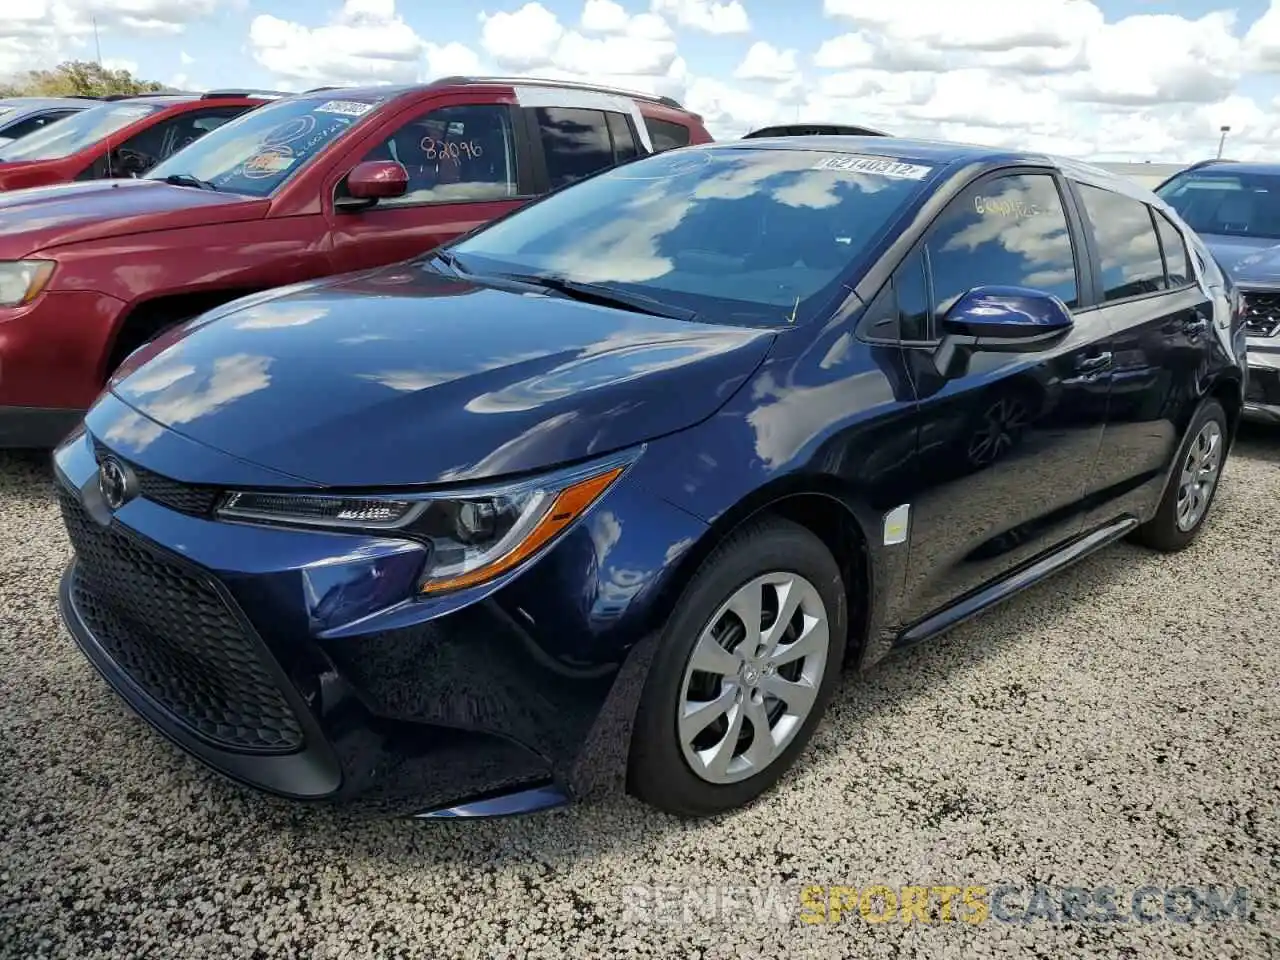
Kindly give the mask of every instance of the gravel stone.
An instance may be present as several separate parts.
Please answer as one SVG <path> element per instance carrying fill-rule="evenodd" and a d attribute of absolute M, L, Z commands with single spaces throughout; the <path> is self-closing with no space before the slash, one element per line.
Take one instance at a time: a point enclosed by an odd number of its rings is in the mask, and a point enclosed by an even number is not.
<path fill-rule="evenodd" d="M 1232 455 L 1208 526 L 1192 549 L 1168 558 L 1127 544 L 1116 545 L 932 644 L 901 655 L 864 678 L 849 677 L 797 769 L 760 804 L 708 823 L 683 823 L 625 798 L 511 821 L 355 822 L 332 810 L 273 801 L 224 782 L 170 746 L 125 708 L 75 648 L 56 616 L 56 582 L 69 555 L 43 456 L 0 456 L 0 958 L 102 958 L 344 958 L 777 957 L 1256 958 L 1280 956 L 1280 577 L 1280 432 L 1248 430 Z M 805 885 L 998 885 L 1003 882 L 1134 888 L 1144 884 L 1248 887 L 1253 911 L 1246 920 L 1217 923 L 868 923 L 855 911 L 838 924 L 801 922 L 798 890 Z M 637 887 L 678 887 L 707 902 L 707 890 L 754 887 L 769 909 L 747 910 L 640 912 Z"/>

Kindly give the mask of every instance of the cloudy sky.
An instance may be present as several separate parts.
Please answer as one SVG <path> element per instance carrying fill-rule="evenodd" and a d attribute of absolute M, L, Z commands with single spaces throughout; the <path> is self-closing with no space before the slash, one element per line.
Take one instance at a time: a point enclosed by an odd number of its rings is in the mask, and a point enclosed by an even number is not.
<path fill-rule="evenodd" d="M 778 120 L 847 120 L 907 134 L 1020 146 L 1100 159 L 1194 160 L 1214 152 L 1221 124 L 1232 125 L 1227 154 L 1240 158 L 1272 155 L 1280 137 L 1280 0 L 1245 0 L 1231 7 L 1204 0 L 794 0 L 480 0 L 15 0 L 0 4 L 0 75 L 95 54 L 92 20 L 96 19 L 103 60 L 189 90 L 244 83 L 290 90 L 327 83 L 418 80 L 466 72 L 574 77 L 669 94 L 704 115 L 713 134 L 727 138 Z"/>

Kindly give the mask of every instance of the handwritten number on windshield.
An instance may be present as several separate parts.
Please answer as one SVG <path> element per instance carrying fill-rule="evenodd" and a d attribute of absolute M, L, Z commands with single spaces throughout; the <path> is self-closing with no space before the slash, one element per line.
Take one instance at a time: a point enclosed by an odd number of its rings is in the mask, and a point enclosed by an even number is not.
<path fill-rule="evenodd" d="M 483 152 L 481 145 L 476 141 L 472 140 L 456 141 L 439 141 L 431 137 L 424 137 L 420 145 L 426 159 L 430 160 L 441 159 L 450 159 L 454 160 L 479 158 Z"/>

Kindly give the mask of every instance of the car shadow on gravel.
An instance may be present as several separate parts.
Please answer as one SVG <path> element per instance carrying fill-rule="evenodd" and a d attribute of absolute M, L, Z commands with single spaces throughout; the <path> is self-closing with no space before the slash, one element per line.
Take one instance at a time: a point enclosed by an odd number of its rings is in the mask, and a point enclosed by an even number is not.
<path fill-rule="evenodd" d="M 1242 423 L 1239 428 L 1230 456 L 1234 458 L 1240 456 L 1258 461 L 1280 464 L 1280 427 L 1251 423 Z"/>
<path fill-rule="evenodd" d="M 527 816 L 478 820 L 369 820 L 323 806 L 305 808 L 242 791 L 220 781 L 215 785 L 221 802 L 257 821 L 264 830 L 254 834 L 270 845 L 286 834 L 295 854 L 321 862 L 374 857 L 385 866 L 410 870 L 441 862 L 457 865 L 526 867 L 552 872 L 578 862 L 653 846 L 657 837 L 670 837 L 672 843 L 697 842 L 698 833 L 738 816 L 750 817 L 752 808 L 700 822 L 683 820 L 656 811 L 627 796 L 615 796 Z M 1031 642 L 1025 632 L 1032 627 L 1048 628 L 1070 619 L 1079 604 L 1089 603 L 1096 583 L 1118 577 L 1147 551 L 1121 544 L 1085 560 L 1051 580 L 1009 600 L 997 610 L 963 625 L 948 635 L 893 656 L 862 677 L 851 673 L 844 679 L 813 742 L 777 790 L 766 794 L 757 805 L 784 802 L 790 780 L 797 790 L 813 788 L 793 782 L 829 764 L 849 764 L 851 755 L 836 731 L 850 729 L 883 711 L 898 711 L 956 673 L 974 669 L 1011 646 Z M 1048 591 L 1056 600 L 1046 613 Z"/>

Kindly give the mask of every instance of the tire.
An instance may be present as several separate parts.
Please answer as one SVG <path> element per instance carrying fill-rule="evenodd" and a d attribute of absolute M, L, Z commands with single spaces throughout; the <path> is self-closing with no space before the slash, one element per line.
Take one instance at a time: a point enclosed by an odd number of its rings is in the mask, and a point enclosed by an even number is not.
<path fill-rule="evenodd" d="M 838 564 L 820 539 L 804 527 L 779 517 L 756 520 L 731 536 L 706 559 L 683 592 L 665 626 L 641 696 L 631 742 L 628 784 L 631 793 L 661 810 L 683 817 L 709 816 L 743 806 L 771 788 L 793 764 L 813 733 L 839 680 L 847 636 L 846 595 Z M 740 659 L 747 644 L 745 622 L 726 605 L 747 588 L 762 599 L 761 649 L 776 642 L 777 664 L 769 657 Z M 779 589 L 768 577 L 790 585 L 788 595 L 806 616 L 820 609 L 825 613 L 827 638 L 805 617 L 793 616 L 781 634 L 768 628 L 777 623 Z M 697 738 L 682 737 L 679 720 L 689 701 L 727 703 L 718 714 L 712 708 L 709 725 L 690 724 L 686 730 L 700 729 Z M 732 758 L 724 771 L 699 761 L 701 755 L 722 757 L 726 745 Z M 694 671 L 691 661 L 696 646 L 702 663 L 714 663 L 718 673 Z M 770 725 L 766 739 L 756 739 L 753 715 Z M 740 732 L 731 745 L 728 734 L 736 710 Z M 743 755 L 742 737 L 755 755 L 760 767 Z M 777 692 L 800 694 L 795 700 L 776 697 Z M 811 694 L 812 703 L 803 714 L 804 702 Z"/>
<path fill-rule="evenodd" d="M 1216 399 L 1206 399 L 1196 412 L 1179 447 L 1170 478 L 1158 508 L 1152 519 L 1138 528 L 1132 539 L 1160 552 L 1176 552 L 1185 548 L 1194 540 L 1208 515 L 1220 483 L 1221 473 L 1226 461 L 1229 426 L 1224 408 Z M 1188 490 L 1187 475 L 1194 462 L 1203 463 L 1206 457 L 1205 442 L 1216 442 L 1216 466 L 1206 486 L 1199 489 L 1200 505 L 1192 523 L 1179 522 L 1180 507 L 1186 507 Z"/>

